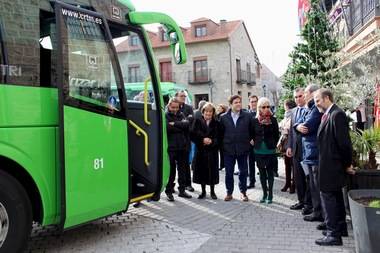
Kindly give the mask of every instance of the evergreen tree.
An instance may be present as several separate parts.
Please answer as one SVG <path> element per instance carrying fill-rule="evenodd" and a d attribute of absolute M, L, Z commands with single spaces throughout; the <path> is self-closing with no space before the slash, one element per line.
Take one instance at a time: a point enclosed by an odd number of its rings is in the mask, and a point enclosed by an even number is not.
<path fill-rule="evenodd" d="M 322 10 L 319 0 L 311 0 L 311 8 L 307 14 L 307 22 L 301 32 L 302 41 L 295 46 L 293 52 L 289 55 L 292 59 L 284 76 L 283 80 L 285 88 L 291 92 L 296 87 L 301 87 L 306 85 L 308 81 L 315 81 L 325 87 L 333 88 L 342 81 L 343 76 L 341 71 L 337 70 L 339 63 L 336 53 L 338 52 L 339 48 L 338 42 L 332 35 L 326 13 Z"/>

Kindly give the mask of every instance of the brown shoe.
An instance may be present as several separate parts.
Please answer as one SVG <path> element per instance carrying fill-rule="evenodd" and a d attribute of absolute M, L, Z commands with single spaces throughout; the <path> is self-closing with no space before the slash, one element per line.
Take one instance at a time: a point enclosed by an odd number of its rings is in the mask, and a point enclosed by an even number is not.
<path fill-rule="evenodd" d="M 249 201 L 248 200 L 248 198 L 246 194 L 244 193 L 242 193 L 241 196 L 241 200 L 245 202 Z"/>
<path fill-rule="evenodd" d="M 224 201 L 231 201 L 233 199 L 232 195 L 227 194 L 224 199 Z"/>

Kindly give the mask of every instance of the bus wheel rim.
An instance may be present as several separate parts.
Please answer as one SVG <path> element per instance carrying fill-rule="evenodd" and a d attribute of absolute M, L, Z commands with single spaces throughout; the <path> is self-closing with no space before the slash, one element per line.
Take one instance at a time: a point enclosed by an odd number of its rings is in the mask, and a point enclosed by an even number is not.
<path fill-rule="evenodd" d="M 1 248 L 7 236 L 8 231 L 9 227 L 9 220 L 7 212 L 5 208 L 1 202 L 0 203 L 0 248 Z"/>

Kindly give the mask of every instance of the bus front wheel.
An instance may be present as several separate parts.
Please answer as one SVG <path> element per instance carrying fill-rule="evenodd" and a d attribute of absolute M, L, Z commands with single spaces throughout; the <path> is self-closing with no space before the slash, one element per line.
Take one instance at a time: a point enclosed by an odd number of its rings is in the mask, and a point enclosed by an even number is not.
<path fill-rule="evenodd" d="M 25 190 L 19 182 L 13 177 L 7 173 L 0 170 L 0 253 L 18 252 L 22 252 L 27 244 L 32 226 L 32 211 L 30 201 Z"/>

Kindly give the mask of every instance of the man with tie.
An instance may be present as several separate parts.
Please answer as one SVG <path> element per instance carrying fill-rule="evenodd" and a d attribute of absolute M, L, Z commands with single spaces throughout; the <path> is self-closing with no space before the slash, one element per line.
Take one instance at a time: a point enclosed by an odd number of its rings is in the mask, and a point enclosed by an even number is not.
<path fill-rule="evenodd" d="M 321 89 L 314 93 L 315 103 L 319 110 L 324 113 L 321 122 L 318 132 L 319 160 L 320 172 L 319 176 L 322 205 L 324 211 L 326 227 L 326 231 L 323 231 L 324 237 L 315 241 L 316 244 L 323 246 L 342 245 L 342 236 L 347 236 L 347 232 L 346 215 L 342 191 L 345 181 L 346 173 L 351 173 L 352 169 L 352 146 L 350 138 L 348 120 L 344 111 L 334 104 L 334 100 L 332 92 L 327 89 Z"/>
<path fill-rule="evenodd" d="M 294 97 L 297 107 L 292 109 L 291 124 L 291 130 L 289 133 L 289 140 L 286 146 L 286 155 L 289 157 L 293 157 L 294 179 L 296 187 L 298 201 L 299 202 L 289 207 L 293 210 L 298 210 L 303 209 L 302 214 L 305 215 L 311 214 L 312 210 L 311 197 L 308 186 L 305 173 L 301 165 L 302 157 L 302 143 L 301 136 L 293 127 L 295 123 L 299 121 L 302 116 L 305 109 L 305 105 L 304 88 L 297 88 L 294 92 Z"/>
<path fill-rule="evenodd" d="M 305 99 L 307 103 L 307 108 L 299 121 L 294 124 L 295 129 L 302 135 L 302 166 L 308 173 L 309 183 L 309 187 L 312 199 L 313 213 L 304 217 L 304 221 L 324 221 L 321 204 L 319 182 L 318 174 L 319 176 L 319 156 L 317 138 L 317 134 L 321 119 L 322 113 L 320 113 L 314 102 L 313 94 L 320 88 L 317 84 L 309 84 L 305 90 Z"/>

